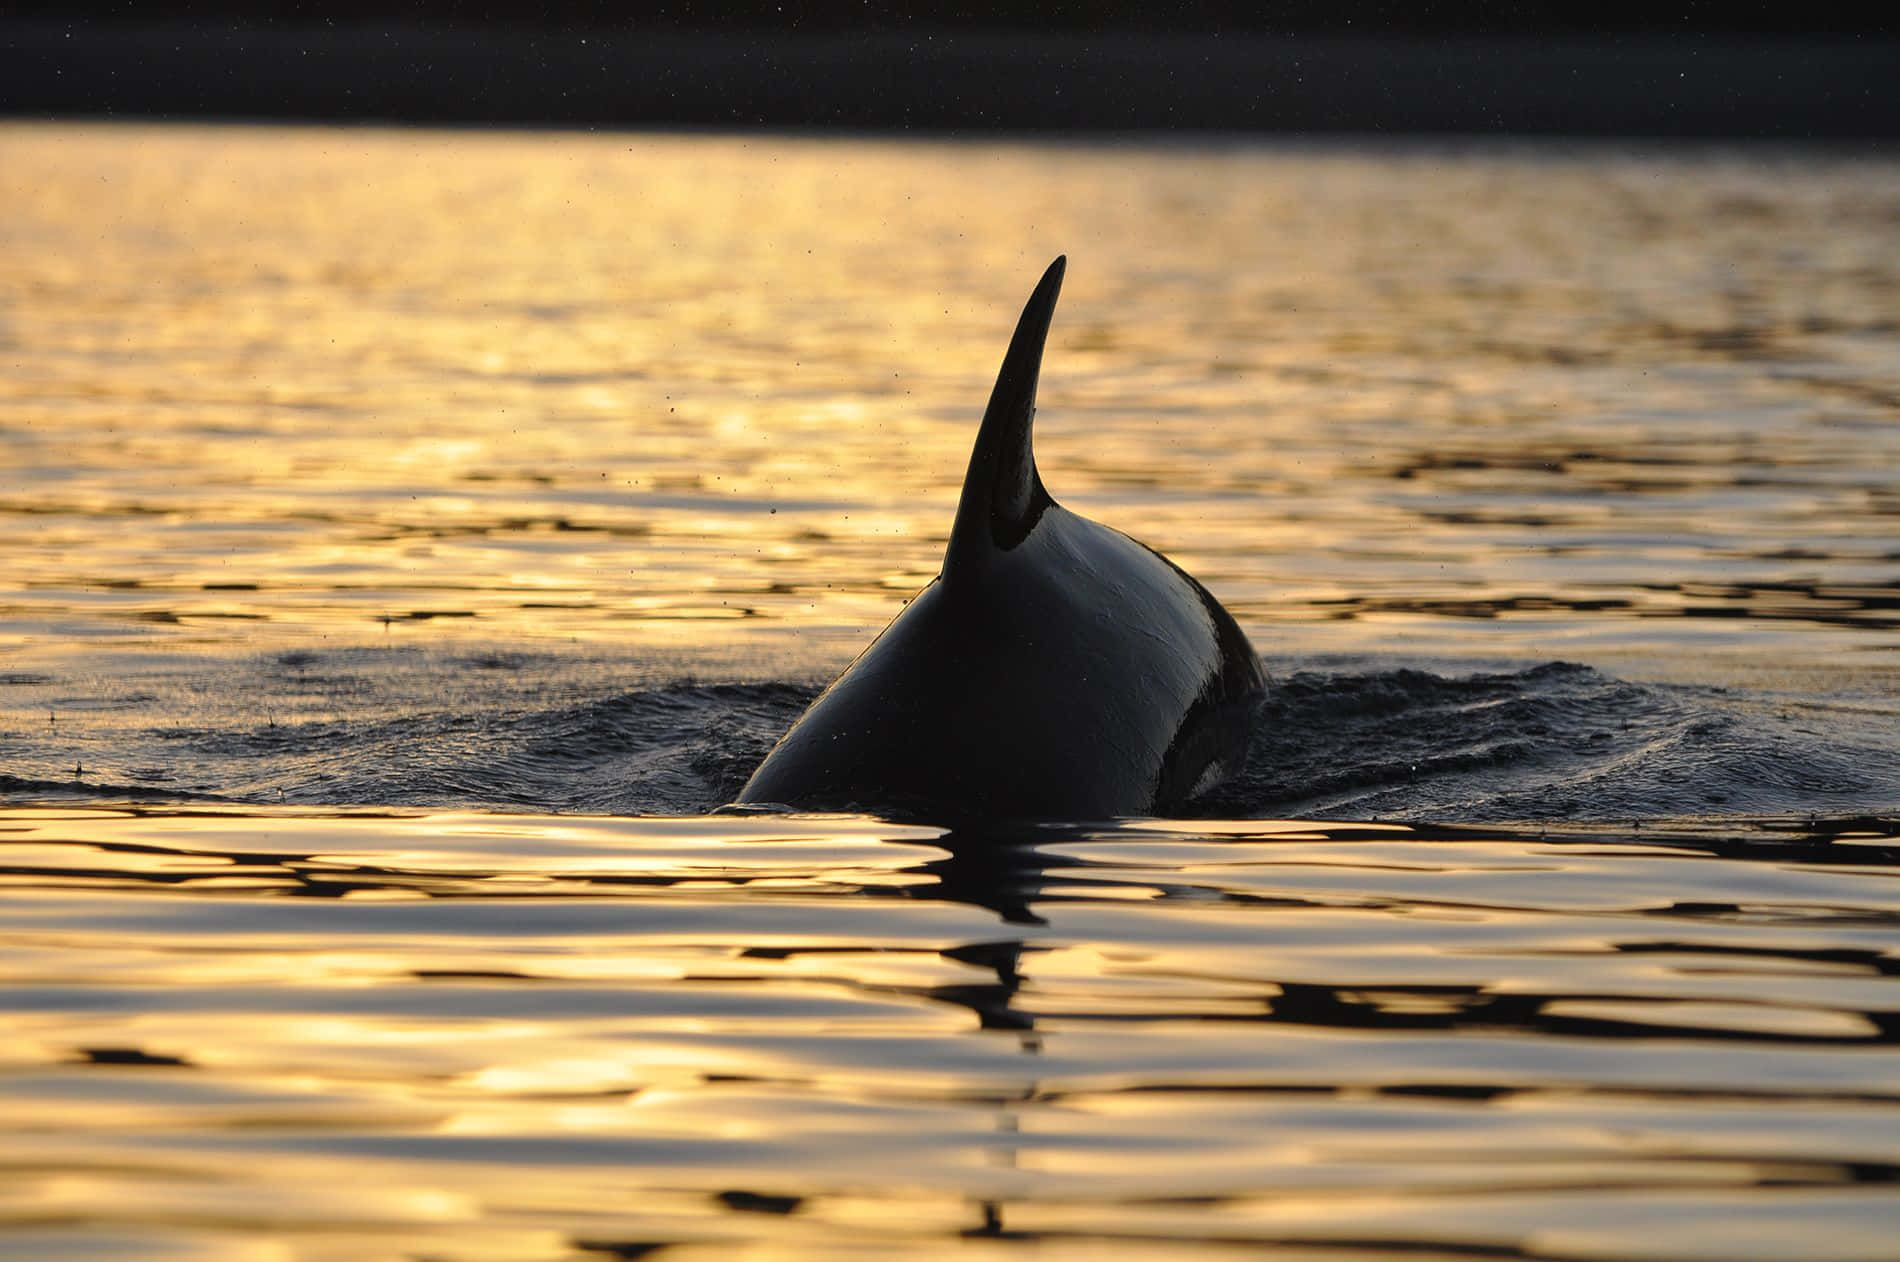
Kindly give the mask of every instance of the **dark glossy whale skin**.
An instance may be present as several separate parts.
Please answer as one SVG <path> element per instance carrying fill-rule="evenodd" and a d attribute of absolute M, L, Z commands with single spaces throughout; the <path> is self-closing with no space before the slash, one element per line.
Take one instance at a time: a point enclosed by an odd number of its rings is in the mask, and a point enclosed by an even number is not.
<path fill-rule="evenodd" d="M 955 825 L 1017 820 L 1087 820 L 1166 813 L 1240 768 L 1253 708 L 1265 685 L 1258 659 L 1235 621 L 1205 588 L 1166 558 L 1130 537 L 1061 508 L 1040 484 L 1030 444 L 1036 376 L 1065 261 L 1057 259 L 1025 309 L 979 435 L 942 572 L 812 704 L 755 771 L 737 801 L 745 805 L 777 804 L 804 810 L 854 810 Z"/>

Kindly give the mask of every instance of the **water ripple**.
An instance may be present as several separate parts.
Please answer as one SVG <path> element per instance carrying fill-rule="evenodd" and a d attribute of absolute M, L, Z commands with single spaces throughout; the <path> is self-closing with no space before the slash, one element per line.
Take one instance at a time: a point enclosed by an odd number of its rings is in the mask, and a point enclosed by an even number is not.
<path fill-rule="evenodd" d="M 310 1253 L 392 1232 L 447 1252 L 535 1233 L 601 1253 L 647 1243 L 932 1249 L 974 1237 L 1143 1249 L 1153 1242 L 1535 1256 L 1738 1256 L 1737 1216 L 1765 1232 L 1763 1257 L 1810 1230 L 1817 1257 L 1875 1258 L 1897 1224 L 1890 1186 L 1900 1174 L 1900 1017 L 1900 829 L 1892 819 L 1810 831 L 1788 824 L 1676 830 L 1664 838 L 1257 821 L 1056 829 L 976 839 L 849 818 L 679 819 L 46 808 L 0 815 L 0 1001 L 15 1036 L 0 1067 L 14 1183 L 0 1238 L 26 1243 L 50 1214 L 202 1247 L 267 1227 Z"/>

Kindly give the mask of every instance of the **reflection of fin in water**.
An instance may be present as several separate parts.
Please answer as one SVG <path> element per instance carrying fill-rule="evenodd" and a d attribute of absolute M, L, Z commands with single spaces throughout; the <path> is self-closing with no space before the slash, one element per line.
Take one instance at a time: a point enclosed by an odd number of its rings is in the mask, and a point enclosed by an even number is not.
<path fill-rule="evenodd" d="M 1030 1233 L 1009 1230 L 1004 1226 L 1003 1210 L 1006 1202 L 995 1200 L 984 1200 L 977 1204 L 983 1219 L 981 1225 L 964 1231 L 961 1235 L 967 1239 L 992 1239 L 1025 1240 L 1034 1238 Z"/>
<path fill-rule="evenodd" d="M 1030 1054 L 1040 1053 L 1041 1042 L 1034 1029 L 1034 1017 L 1013 1007 L 1024 980 L 1020 967 L 1028 947 L 1020 940 L 977 943 L 947 949 L 941 953 L 947 958 L 994 971 L 996 982 L 936 987 L 931 990 L 933 997 L 967 1007 L 978 1017 L 981 1028 L 991 1030 L 1013 1030 L 1021 1033 L 1021 1049 Z"/>
<path fill-rule="evenodd" d="M 1042 1053 L 1042 1041 L 1034 1026 L 1035 1017 L 1012 1007 L 1025 979 L 1022 967 L 1028 948 L 1020 939 L 972 944 L 943 951 L 945 957 L 991 969 L 997 978 L 995 984 L 955 988 L 938 988 L 937 997 L 968 1004 L 977 1013 L 982 1029 L 1017 1031 L 1020 1051 L 1033 1056 Z M 1012 1170 L 1019 1166 L 1020 1134 L 1019 1106 L 1036 1098 L 1039 1082 L 1031 1079 L 1023 1083 L 1018 1096 L 997 1098 L 993 1118 L 996 1136 L 985 1150 L 989 1165 Z M 1004 1200 L 990 1199 L 980 1202 L 983 1224 L 962 1234 L 971 1238 L 1017 1238 L 1018 1234 L 1006 1231 L 1003 1224 Z M 962 998 L 945 991 L 961 991 Z"/>
<path fill-rule="evenodd" d="M 939 878 L 933 896 L 987 908 L 1011 924 L 1037 926 L 1047 924 L 1030 906 L 1040 896 L 1051 859 L 1027 843 L 951 833 L 933 843 L 950 851 L 949 857 L 920 865 L 916 870 Z M 1042 1050 L 1032 1016 L 1014 1007 L 1024 980 L 1024 959 L 1035 950 L 1019 938 L 968 943 L 942 951 L 945 957 L 994 972 L 995 981 L 934 988 L 935 997 L 971 1008 L 983 1029 L 1019 1030 L 1023 1051 L 1033 1054 Z"/>
<path fill-rule="evenodd" d="M 1008 984 L 944 985 L 931 988 L 931 997 L 967 1008 L 978 1017 L 980 1028 L 991 1030 L 1020 1030 L 1033 1027 L 1033 1022 L 1011 1008 L 1016 989 Z"/>
<path fill-rule="evenodd" d="M 1031 904 L 1043 891 L 1045 874 L 1050 867 L 1067 865 L 1069 861 L 1044 855 L 1017 834 L 1009 835 L 963 831 L 947 833 L 931 843 L 949 851 L 949 857 L 921 864 L 915 870 L 937 877 L 938 886 L 924 889 L 930 897 L 986 908 L 1012 924 L 1038 926 L 1047 922 L 1032 910 Z"/>
<path fill-rule="evenodd" d="M 949 856 L 912 869 L 938 877 L 937 887 L 912 887 L 928 896 L 987 908 L 1012 924 L 1037 926 L 1047 923 L 1030 909 L 1045 887 L 1049 867 L 1070 865 L 1075 861 L 1044 855 L 1018 835 L 1008 840 L 992 835 L 950 833 L 932 843 L 950 851 Z M 930 997 L 970 1009 L 984 1030 L 1016 1032 L 1020 1052 L 1034 1057 L 1044 1050 L 1034 1014 L 1016 1007 L 1026 980 L 1028 963 L 1040 949 L 1019 938 L 975 941 L 941 950 L 944 958 L 992 972 L 995 981 L 933 987 Z M 993 1099 L 995 1136 L 986 1150 L 989 1163 L 1008 1170 L 1018 1167 L 1018 1106 L 1038 1096 L 1038 1080 L 1026 1079 L 1016 1095 Z M 978 1202 L 982 1223 L 961 1233 L 967 1238 L 1016 1239 L 1024 1236 L 1004 1229 L 1004 1200 L 990 1199 Z"/>

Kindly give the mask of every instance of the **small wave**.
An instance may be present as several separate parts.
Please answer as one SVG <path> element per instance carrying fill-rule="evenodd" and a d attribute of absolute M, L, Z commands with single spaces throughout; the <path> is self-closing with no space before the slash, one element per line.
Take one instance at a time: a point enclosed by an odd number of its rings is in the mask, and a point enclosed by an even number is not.
<path fill-rule="evenodd" d="M 1890 812 L 1900 803 L 1900 734 L 1883 705 L 1624 680 L 1580 664 L 1551 663 L 1514 671 L 1460 674 L 1410 668 L 1304 671 L 1279 679 L 1257 713 L 1249 759 L 1241 774 L 1196 805 L 1194 814 L 1235 818 L 1393 819 L 1435 822 L 1614 822 Z M 65 780 L 45 759 L 15 765 L 0 781 L 0 793 L 14 799 L 47 797 L 474 808 L 618 814 L 703 814 L 731 801 L 758 762 L 816 694 L 815 685 L 788 682 L 706 683 L 684 680 L 611 693 L 611 674 L 580 680 L 555 659 L 511 661 L 508 689 L 493 689 L 494 659 L 436 660 L 429 690 L 408 674 L 383 677 L 338 660 L 292 684 L 363 704 L 363 716 L 274 721 L 266 705 L 200 715 L 201 727 L 117 728 L 85 751 L 86 781 Z"/>
<path fill-rule="evenodd" d="M 1250 757 L 1240 776 L 1201 804 L 1211 814 L 1500 821 L 1676 819 L 1719 814 L 1769 815 L 1888 809 L 1900 792 L 1900 741 L 1865 730 L 1850 706 L 1833 713 L 1806 708 L 1798 720 L 1771 697 L 1722 689 L 1633 683 L 1572 663 L 1552 663 L 1521 671 L 1450 677 L 1408 668 L 1357 675 L 1301 672 L 1274 689 L 1257 717 Z"/>
<path fill-rule="evenodd" d="M 81 778 L 51 779 L 0 773 L 0 797 L 39 801 L 44 800 L 62 800 L 85 801 L 104 799 L 153 803 L 230 800 L 214 794 L 168 789 L 159 785 L 104 782 Z"/>
<path fill-rule="evenodd" d="M 784 683 L 744 684 L 680 683 L 603 698 L 517 712 L 462 710 L 359 721 L 338 720 L 162 733 L 172 757 L 197 760 L 199 773 L 218 767 L 231 778 L 230 792 L 241 799 L 328 805 L 464 806 L 626 814 L 700 814 L 732 799 L 765 752 L 817 692 L 813 687 Z"/>

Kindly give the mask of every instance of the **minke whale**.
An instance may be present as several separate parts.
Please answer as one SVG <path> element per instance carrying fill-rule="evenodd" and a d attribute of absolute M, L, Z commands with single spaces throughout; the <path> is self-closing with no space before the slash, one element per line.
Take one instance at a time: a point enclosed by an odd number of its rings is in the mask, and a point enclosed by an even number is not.
<path fill-rule="evenodd" d="M 1032 452 L 1032 426 L 1042 354 L 1066 265 L 1063 256 L 1052 262 L 1025 306 L 1002 364 L 975 443 L 940 573 L 808 708 L 757 767 L 736 800 L 743 807 L 857 811 L 959 827 L 1013 821 L 1081 821 L 1167 814 L 1239 770 L 1264 676 L 1257 657 L 1235 620 L 1201 584 L 1154 549 L 1058 505 L 1043 486 Z"/>

